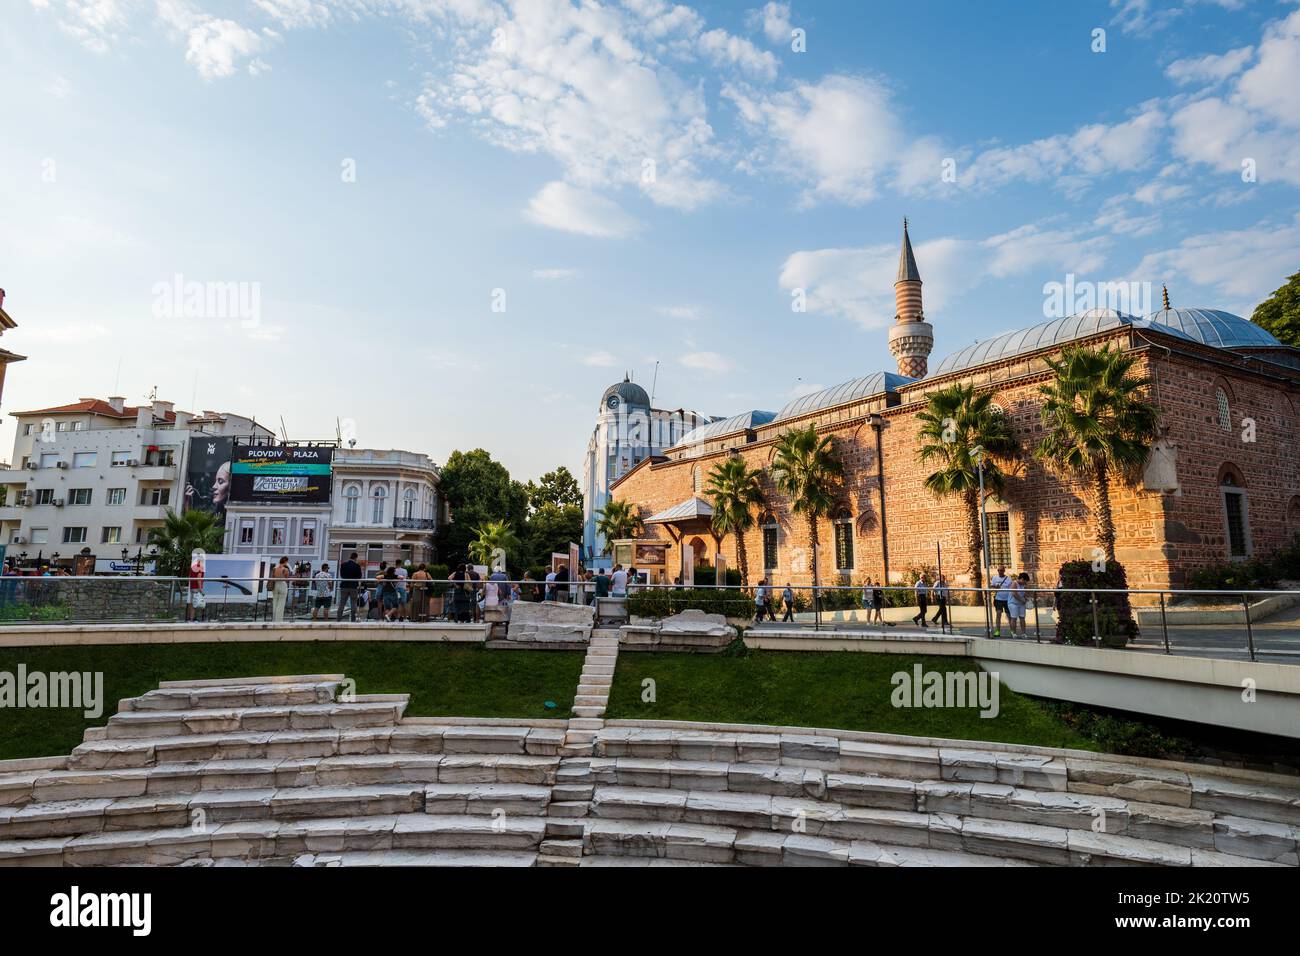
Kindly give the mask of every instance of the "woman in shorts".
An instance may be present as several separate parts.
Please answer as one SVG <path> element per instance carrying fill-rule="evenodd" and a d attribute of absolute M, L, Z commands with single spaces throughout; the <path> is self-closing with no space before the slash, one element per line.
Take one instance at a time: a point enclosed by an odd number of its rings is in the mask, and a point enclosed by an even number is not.
<path fill-rule="evenodd" d="M 1025 623 L 1029 575 L 1023 571 L 1018 577 L 1011 579 L 1007 600 L 1007 608 L 1011 623 L 1012 638 L 1018 636 L 1022 638 L 1026 637 Z"/>

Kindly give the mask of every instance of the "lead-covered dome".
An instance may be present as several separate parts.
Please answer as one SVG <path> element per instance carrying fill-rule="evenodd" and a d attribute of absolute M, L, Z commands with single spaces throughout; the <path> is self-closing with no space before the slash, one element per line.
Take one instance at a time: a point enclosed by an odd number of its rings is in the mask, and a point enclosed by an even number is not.
<path fill-rule="evenodd" d="M 649 408 L 650 398 L 646 390 L 626 377 L 622 382 L 612 385 L 602 394 L 601 405 L 602 409 L 610 407 L 612 397 L 624 404 Z"/>
<path fill-rule="evenodd" d="M 1225 311 L 1199 308 L 1166 308 L 1146 315 L 1145 320 L 1150 323 L 1173 329 L 1204 344 L 1222 348 L 1259 347 L 1280 346 L 1280 342 L 1268 331 L 1247 319 Z"/>

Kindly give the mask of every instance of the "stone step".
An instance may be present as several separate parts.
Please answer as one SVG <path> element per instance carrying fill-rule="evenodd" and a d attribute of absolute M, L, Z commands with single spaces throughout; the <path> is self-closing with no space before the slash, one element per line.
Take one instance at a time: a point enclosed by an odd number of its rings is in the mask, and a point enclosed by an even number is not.
<path fill-rule="evenodd" d="M 119 713 L 110 718 L 101 739 L 165 737 L 246 731 L 254 732 L 388 726 L 400 721 L 407 702 L 403 701 L 396 703 L 338 703 L 217 709 L 196 709 L 180 711 L 140 710 Z"/>
<path fill-rule="evenodd" d="M 0 865 L 36 862 L 71 865 L 173 865 L 197 858 L 262 860 L 291 859 L 306 853 L 340 853 L 350 851 L 475 850 L 535 851 L 542 838 L 545 826 L 541 818 L 518 816 L 496 819 L 486 816 L 458 816 L 409 813 L 354 819 L 258 820 L 233 822 L 197 830 L 191 827 L 116 831 L 34 840 L 0 840 Z"/>
<path fill-rule="evenodd" d="M 575 713 L 578 706 L 597 706 L 603 709 L 608 704 L 608 696 L 603 694 L 578 694 L 574 699 Z"/>
<path fill-rule="evenodd" d="M 617 856 L 714 863 L 733 863 L 735 858 L 734 847 L 736 833 L 732 828 L 661 822 L 591 819 L 584 834 L 584 853 L 600 856 Z"/>
<path fill-rule="evenodd" d="M 584 664 L 581 675 L 585 683 L 588 677 L 605 676 L 612 678 L 615 670 L 614 662 L 604 663 L 600 661 L 594 661 L 589 658 Z"/>
<path fill-rule="evenodd" d="M 603 720 L 598 718 L 574 718 L 569 720 L 569 730 L 590 731 L 599 731 L 603 726 Z"/>
<path fill-rule="evenodd" d="M 425 812 L 430 813 L 501 815 L 506 814 L 543 815 L 552 797 L 551 787 L 516 784 L 433 784 L 425 788 Z"/>
<path fill-rule="evenodd" d="M 136 698 L 130 698 L 119 702 L 119 711 L 163 710 L 168 711 L 220 708 L 279 707 L 333 702 L 344 679 L 343 675 L 306 675 L 283 680 L 262 678 L 204 682 L 162 682 L 158 688 Z"/>
<path fill-rule="evenodd" d="M 450 849 L 446 850 L 392 850 L 352 851 L 340 853 L 305 854 L 293 860 L 295 866 L 327 866 L 451 867 L 455 868 L 476 867 L 528 867 L 539 865 L 537 853 L 524 851 L 479 850 Z"/>
<path fill-rule="evenodd" d="M 585 831 L 585 818 L 547 817 L 545 833 L 547 838 L 568 839 L 576 838 L 581 839 Z"/>
<path fill-rule="evenodd" d="M 607 699 L 611 690 L 612 682 L 600 683 L 584 683 L 579 684 L 577 690 L 577 695 L 588 696 L 595 695 Z"/>
<path fill-rule="evenodd" d="M 595 706 L 589 705 L 575 706 L 571 709 L 575 715 L 580 718 L 600 718 L 605 712 L 605 707 L 603 703 L 600 705 Z"/>
<path fill-rule="evenodd" d="M 579 862 L 582 867 L 596 867 L 600 868 L 619 867 L 629 868 L 641 867 L 722 867 L 731 865 L 676 859 L 670 859 L 651 857 L 628 857 L 604 855 L 584 855 Z"/>
<path fill-rule="evenodd" d="M 565 785 L 557 784 L 551 791 L 551 799 L 562 802 L 578 802 L 589 801 L 593 793 L 593 786 L 589 784 Z"/>
<path fill-rule="evenodd" d="M 588 801 L 553 801 L 547 805 L 547 816 L 565 819 L 573 819 L 586 817 L 590 811 L 591 807 Z"/>
<path fill-rule="evenodd" d="M 539 845 L 539 854 L 553 857 L 577 859 L 583 855 L 583 839 L 580 837 L 576 839 L 546 839 Z"/>
<path fill-rule="evenodd" d="M 590 687 L 598 687 L 609 688 L 612 684 L 612 674 L 602 674 L 588 673 L 585 671 L 580 675 L 579 682 L 579 687 L 587 688 Z M 608 689 L 604 692 L 608 693 Z"/>
<path fill-rule="evenodd" d="M 570 867 L 580 865 L 581 860 L 571 858 L 547 855 L 539 853 L 536 858 L 535 867 Z"/>

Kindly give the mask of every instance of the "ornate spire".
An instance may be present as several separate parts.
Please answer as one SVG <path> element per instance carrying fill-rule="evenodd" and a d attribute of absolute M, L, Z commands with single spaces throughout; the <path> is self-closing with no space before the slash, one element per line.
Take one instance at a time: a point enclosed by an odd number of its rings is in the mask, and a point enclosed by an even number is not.
<path fill-rule="evenodd" d="M 896 282 L 909 281 L 921 282 L 921 280 L 914 256 L 908 232 L 908 222 L 905 216 L 903 220 L 903 236 Z"/>
<path fill-rule="evenodd" d="M 912 378 L 924 377 L 928 371 L 928 356 L 933 346 L 933 330 L 924 317 L 922 298 L 922 284 L 909 236 L 907 221 L 904 217 L 898 274 L 895 284 L 896 310 L 895 323 L 889 332 L 889 347 L 897 362 L 899 373 Z"/>
<path fill-rule="evenodd" d="M 1167 287 L 1167 285 L 1162 285 L 1163 309 L 1168 311 L 1171 307 Z"/>

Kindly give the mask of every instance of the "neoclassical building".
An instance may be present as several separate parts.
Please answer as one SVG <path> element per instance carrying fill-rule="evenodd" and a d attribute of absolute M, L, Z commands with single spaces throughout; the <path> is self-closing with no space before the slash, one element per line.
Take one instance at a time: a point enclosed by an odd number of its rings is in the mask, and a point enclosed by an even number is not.
<path fill-rule="evenodd" d="M 608 567 L 610 563 L 603 537 L 596 530 L 597 513 L 607 504 L 609 487 L 629 470 L 650 457 L 660 455 L 690 432 L 711 419 L 695 412 L 679 408 L 674 410 L 651 407 L 651 396 L 626 374 L 624 380 L 607 387 L 601 397 L 596 425 L 589 439 L 584 461 L 582 485 L 584 518 L 583 543 L 584 559 L 589 567 Z"/>
<path fill-rule="evenodd" d="M 678 575 L 685 543 L 709 559 L 720 552 L 736 568 L 735 538 L 720 541 L 711 534 L 706 476 L 724 456 L 741 455 L 756 470 L 769 468 L 779 434 L 811 424 L 832 438 L 847 470 L 843 498 L 831 519 L 820 524 L 818 560 L 823 582 L 900 581 L 909 569 L 935 566 L 940 550 L 951 581 L 967 583 L 961 502 L 937 498 L 922 486 L 929 469 L 917 460 L 921 412 L 931 392 L 961 381 L 991 392 L 1009 418 L 1024 453 L 1009 473 L 1002 498 L 988 500 L 988 535 L 992 564 L 1028 572 L 1035 582 L 1052 583 L 1063 561 L 1091 556 L 1096 539 L 1086 487 L 1049 469 L 1031 454 L 1043 434 L 1038 390 L 1051 376 L 1045 361 L 1071 344 L 1120 347 L 1136 354 L 1161 416 L 1162 433 L 1140 482 L 1112 487 L 1118 558 L 1127 567 L 1131 586 L 1177 587 L 1196 566 L 1238 560 L 1278 548 L 1300 531 L 1300 416 L 1300 350 L 1282 345 L 1269 333 L 1240 316 L 1213 309 L 1165 307 L 1140 318 L 1104 308 L 1039 323 L 956 350 L 930 369 L 935 332 L 923 311 L 921 277 L 905 225 L 895 292 L 897 315 L 887 338 L 898 370 L 878 371 L 790 402 L 775 413 L 755 410 L 704 424 L 613 480 L 610 495 L 636 504 L 647 524 L 646 536 L 667 545 L 666 580 Z M 766 479 L 770 509 L 746 540 L 751 581 L 762 575 L 776 582 L 810 583 L 809 530 Z"/>

